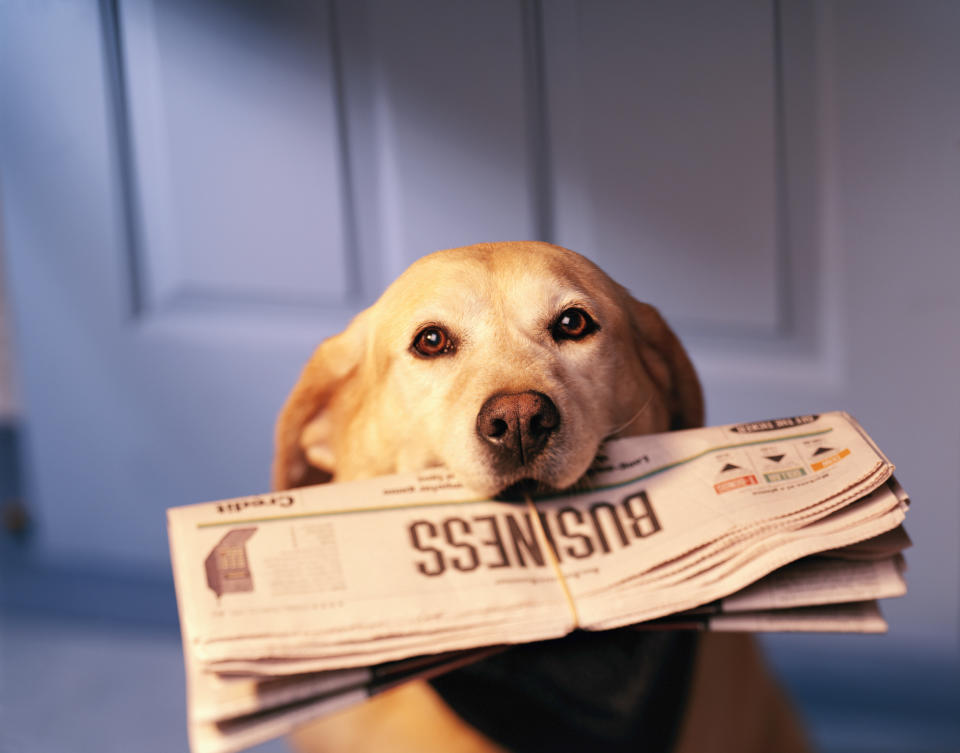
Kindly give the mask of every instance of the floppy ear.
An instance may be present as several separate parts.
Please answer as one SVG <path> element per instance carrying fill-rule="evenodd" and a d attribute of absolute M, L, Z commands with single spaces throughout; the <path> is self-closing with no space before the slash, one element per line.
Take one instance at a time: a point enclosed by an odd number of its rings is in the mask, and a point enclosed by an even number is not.
<path fill-rule="evenodd" d="M 666 398 L 671 419 L 670 430 L 699 427 L 704 424 L 704 404 L 700 381 L 689 357 L 679 340 L 656 309 L 651 305 L 637 301 L 630 296 L 629 305 L 631 320 L 639 353 L 650 376 Z"/>
<path fill-rule="evenodd" d="M 350 324 L 345 331 L 326 340 L 318 346 L 304 368 L 280 412 L 275 429 L 275 449 L 272 471 L 272 485 L 275 490 L 329 482 L 334 474 L 335 459 L 333 441 L 336 428 L 328 409 L 337 394 L 355 377 L 364 356 L 366 341 L 365 312 L 361 312 Z"/>

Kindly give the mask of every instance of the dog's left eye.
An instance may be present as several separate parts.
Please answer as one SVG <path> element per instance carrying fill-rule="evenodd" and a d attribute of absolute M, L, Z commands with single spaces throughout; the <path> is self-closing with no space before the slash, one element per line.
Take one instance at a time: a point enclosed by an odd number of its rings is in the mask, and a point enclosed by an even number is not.
<path fill-rule="evenodd" d="M 554 322 L 551 328 L 551 333 L 555 341 L 570 340 L 580 340 L 600 328 L 587 312 L 580 308 L 572 307 L 563 311 Z"/>
<path fill-rule="evenodd" d="M 433 357 L 452 352 L 455 347 L 451 337 L 442 327 L 431 325 L 419 331 L 414 338 L 412 347 L 416 354 L 425 357 Z"/>

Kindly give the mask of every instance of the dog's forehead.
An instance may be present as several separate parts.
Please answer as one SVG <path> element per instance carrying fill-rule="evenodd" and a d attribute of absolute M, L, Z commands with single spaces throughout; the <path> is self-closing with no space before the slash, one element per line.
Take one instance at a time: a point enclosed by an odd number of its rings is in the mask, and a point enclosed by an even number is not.
<path fill-rule="evenodd" d="M 556 254 L 528 249 L 492 249 L 469 247 L 430 255 L 411 266 L 388 290 L 383 299 L 383 312 L 392 319 L 402 318 L 425 321 L 450 317 L 467 319 L 506 316 L 512 319 L 537 319 L 574 300 L 586 302 L 601 294 L 596 283 L 585 281 L 579 258 L 558 258 Z"/>

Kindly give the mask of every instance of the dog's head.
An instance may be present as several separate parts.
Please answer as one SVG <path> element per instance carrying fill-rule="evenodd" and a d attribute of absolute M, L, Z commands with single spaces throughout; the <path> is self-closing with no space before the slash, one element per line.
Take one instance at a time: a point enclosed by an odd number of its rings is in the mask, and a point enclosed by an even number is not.
<path fill-rule="evenodd" d="M 548 488 L 566 488 L 584 476 L 603 439 L 700 425 L 703 411 L 699 381 L 682 346 L 654 308 L 637 301 L 586 258 L 568 250 L 538 242 L 482 244 L 438 252 L 418 260 L 342 333 L 323 342 L 309 360 L 281 413 L 277 426 L 273 484 L 280 488 L 445 465 L 465 483 L 483 494 L 495 494 L 516 483 L 531 481 Z"/>

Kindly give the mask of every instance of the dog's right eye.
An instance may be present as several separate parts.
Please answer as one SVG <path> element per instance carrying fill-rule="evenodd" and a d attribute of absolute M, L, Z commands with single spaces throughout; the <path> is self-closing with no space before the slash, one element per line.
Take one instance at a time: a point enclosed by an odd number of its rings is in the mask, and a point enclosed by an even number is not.
<path fill-rule="evenodd" d="M 429 358 L 452 352 L 454 348 L 453 340 L 442 327 L 431 325 L 419 331 L 414 338 L 412 347 L 416 354 Z"/>

